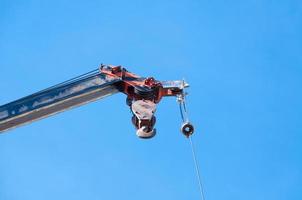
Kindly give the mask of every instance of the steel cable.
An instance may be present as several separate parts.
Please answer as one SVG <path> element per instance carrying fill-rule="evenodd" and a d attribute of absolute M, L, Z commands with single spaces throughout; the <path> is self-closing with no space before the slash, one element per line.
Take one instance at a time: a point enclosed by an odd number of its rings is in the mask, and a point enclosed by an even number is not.
<path fill-rule="evenodd" d="M 195 167 L 195 169 L 198 181 L 198 185 L 200 193 L 201 200 L 205 200 L 205 197 L 204 190 L 201 178 L 200 171 L 200 170 L 197 159 L 194 145 L 192 140 L 192 136 L 191 135 L 187 138 L 189 138 L 192 154 Z M 183 123 L 185 123 L 189 122 L 189 119 L 186 105 L 185 96 L 185 92 L 183 92 L 183 94 L 179 96 L 178 97 L 179 107 L 181 116 Z"/>
<path fill-rule="evenodd" d="M 24 97 L 20 99 L 19 100 L 19 101 L 23 99 L 32 97 L 40 94 L 46 91 L 63 86 L 77 81 L 82 80 L 90 76 L 101 74 L 100 73 L 98 69 L 96 69 L 78 76 L 74 78 L 68 80 L 55 85 L 42 90 L 28 96 Z"/>
<path fill-rule="evenodd" d="M 189 139 L 192 152 L 192 154 L 194 162 L 196 173 L 198 181 L 199 188 L 200 194 L 202 200 L 205 200 L 204 188 L 202 182 L 200 173 L 200 169 L 198 164 L 196 156 L 195 149 L 192 139 L 192 136 L 190 136 Z"/>

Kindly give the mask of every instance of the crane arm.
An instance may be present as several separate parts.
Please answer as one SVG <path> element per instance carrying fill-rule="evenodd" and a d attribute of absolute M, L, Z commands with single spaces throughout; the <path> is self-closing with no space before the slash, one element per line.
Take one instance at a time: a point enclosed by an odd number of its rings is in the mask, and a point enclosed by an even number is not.
<path fill-rule="evenodd" d="M 18 126 L 35 121 L 66 110 L 96 100 L 119 92 L 116 86 L 120 81 L 119 79 L 112 77 L 108 77 L 101 73 L 95 73 L 81 78 L 70 81 L 64 84 L 59 85 L 20 99 L 2 106 L 0 106 L 0 132 L 3 132 L 12 128 L 18 127 Z"/>
<path fill-rule="evenodd" d="M 64 82 L 31 95 L 1 106 L 0 107 L 0 133 L 34 121 L 38 120 L 74 107 L 82 105 L 116 93 L 121 92 L 127 95 L 127 104 L 130 108 L 133 114 L 132 121 L 137 130 L 137 135 L 142 138 L 150 138 L 154 136 L 156 132 L 154 128 L 156 120 L 154 114 L 156 110 L 156 106 L 164 96 L 184 96 L 184 88 L 189 86 L 183 81 L 166 81 L 160 82 L 151 77 L 147 78 L 141 77 L 134 74 L 119 66 L 101 65 L 100 68 L 94 71 Z"/>

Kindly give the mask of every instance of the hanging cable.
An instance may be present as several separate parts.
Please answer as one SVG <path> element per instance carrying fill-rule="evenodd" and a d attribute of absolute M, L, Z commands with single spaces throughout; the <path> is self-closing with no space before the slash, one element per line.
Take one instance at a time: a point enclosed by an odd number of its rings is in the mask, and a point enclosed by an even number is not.
<path fill-rule="evenodd" d="M 190 144 L 192 152 L 193 159 L 194 161 L 195 169 L 198 181 L 199 188 L 200 194 L 202 200 L 205 200 L 205 197 L 204 190 L 201 178 L 200 171 L 200 170 L 196 156 L 195 149 L 192 139 L 192 137 L 189 137 Z"/>
<path fill-rule="evenodd" d="M 194 129 L 193 125 L 189 122 L 189 119 L 186 104 L 185 97 L 187 92 L 183 91 L 182 94 L 178 95 L 177 98 L 177 102 L 179 103 L 179 107 L 182 121 L 181 132 L 189 139 L 192 153 L 193 161 L 194 161 L 195 169 L 197 177 L 201 200 L 205 200 L 205 197 L 204 190 L 201 178 L 200 171 L 196 155 L 195 150 L 195 148 L 192 139 L 192 134 L 194 133 Z"/>
<path fill-rule="evenodd" d="M 182 104 L 180 102 L 179 105 L 181 117 L 183 122 L 185 122 L 185 120 L 183 112 Z"/>

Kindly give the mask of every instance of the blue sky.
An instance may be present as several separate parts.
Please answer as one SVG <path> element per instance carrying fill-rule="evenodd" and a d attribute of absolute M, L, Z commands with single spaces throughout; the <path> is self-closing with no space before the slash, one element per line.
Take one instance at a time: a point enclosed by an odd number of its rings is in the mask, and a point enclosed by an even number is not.
<path fill-rule="evenodd" d="M 20 1 L 0 0 L 0 63 L 1 85 L 0 105 L 94 69 L 101 63 L 123 65 L 129 70 L 143 76 L 153 76 L 160 80 L 186 79 L 190 84 L 188 103 L 190 117 L 196 127 L 195 142 L 207 199 L 268 200 L 302 200 L 302 148 L 301 144 L 302 134 L 301 118 L 302 114 L 302 3 L 298 0 L 271 1 L 267 0 L 225 1 L 219 0 L 153 1 L 68 1 L 64 0 L 40 1 L 36 0 Z M 164 99 L 158 107 L 157 116 L 157 136 L 151 140 L 139 140 L 130 121 L 131 115 L 125 103 L 125 95 L 119 94 L 102 100 L 14 130 L 0 136 L 0 200 L 106 199 L 183 200 L 199 198 L 197 183 L 189 143 L 179 132 L 181 118 L 174 98 Z"/>

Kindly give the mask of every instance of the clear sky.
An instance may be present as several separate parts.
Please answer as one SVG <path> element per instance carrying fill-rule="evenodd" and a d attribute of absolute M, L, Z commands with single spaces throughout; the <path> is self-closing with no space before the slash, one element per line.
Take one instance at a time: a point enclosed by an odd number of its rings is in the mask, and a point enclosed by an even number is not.
<path fill-rule="evenodd" d="M 302 104 L 302 4 L 300 0 L 251 0 L 239 1 L 207 0 L 165 1 L 159 0 L 127 1 L 100 0 L 96 1 L 36 0 L 20 1 L 0 0 L 0 63 L 1 85 L 0 105 L 94 69 L 101 63 L 123 65 L 129 70 L 143 76 L 152 76 L 161 80 L 186 79 L 191 85 L 188 100 L 189 114 L 196 127 L 195 143 L 207 200 L 269 200 L 302 200 L 302 194 Z M 138 139 L 130 121 L 131 116 L 122 93 L 105 99 L 14 130 L 0 136 L 0 200 L 46 200 L 61 199 L 118 200 L 122 199 L 141 200 L 193 200 L 199 198 L 197 183 L 189 143 L 179 132 L 180 118 L 175 98 L 164 99 L 158 107 L 157 116 L 157 136 L 151 140 Z"/>

